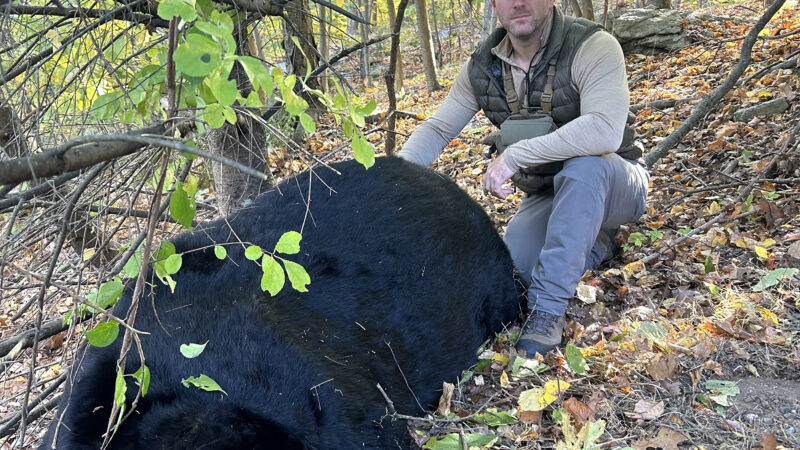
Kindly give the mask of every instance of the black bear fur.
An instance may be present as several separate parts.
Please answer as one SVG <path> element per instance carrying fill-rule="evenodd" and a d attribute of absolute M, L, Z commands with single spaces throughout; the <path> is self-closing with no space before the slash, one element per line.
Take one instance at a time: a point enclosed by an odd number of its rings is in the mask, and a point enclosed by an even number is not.
<path fill-rule="evenodd" d="M 151 334 L 140 336 L 151 377 L 149 393 L 138 401 L 135 412 L 122 424 L 110 444 L 110 449 L 302 449 L 408 448 L 412 445 L 404 422 L 386 417 L 386 403 L 376 386 L 379 382 L 400 414 L 421 415 L 437 402 L 443 381 L 455 381 L 460 372 L 475 362 L 479 345 L 517 316 L 519 300 L 510 254 L 482 209 L 446 177 L 395 157 L 378 158 L 369 170 L 352 160 L 301 174 L 255 200 L 228 220 L 206 223 L 172 241 L 183 258 L 175 292 L 157 281 L 140 302 L 135 328 Z M 59 411 L 41 448 L 50 448 L 59 417 L 56 449 L 98 449 L 107 426 L 122 332 L 113 345 L 79 352 Z M 261 268 L 244 257 L 243 242 L 271 250 L 283 232 L 300 229 L 305 220 L 300 254 L 286 257 L 306 267 L 312 281 L 305 294 L 292 289 L 289 282 L 275 298 L 260 290 Z M 218 382 L 228 395 L 182 386 L 181 379 L 206 374 Z M 179 354 L 180 344 L 207 342 L 206 351 L 193 360 Z M 123 317 L 131 304 L 132 282 L 113 312 Z M 141 362 L 135 349 L 128 354 L 125 374 L 136 372 Z M 214 257 L 213 244 L 227 244 L 228 256 L 224 261 Z M 128 376 L 128 405 L 138 388 Z"/>

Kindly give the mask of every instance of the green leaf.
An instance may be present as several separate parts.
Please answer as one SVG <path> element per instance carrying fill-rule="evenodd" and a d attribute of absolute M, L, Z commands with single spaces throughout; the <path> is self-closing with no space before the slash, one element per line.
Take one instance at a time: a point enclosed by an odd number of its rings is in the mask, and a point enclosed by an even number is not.
<path fill-rule="evenodd" d="M 575 346 L 571 344 L 568 344 L 565 350 L 567 361 L 571 369 L 575 372 L 580 375 L 586 375 L 587 373 L 588 366 L 580 350 Z"/>
<path fill-rule="evenodd" d="M 310 115 L 305 112 L 301 112 L 299 116 L 300 121 L 302 126 L 308 133 L 314 133 L 316 130 L 316 125 L 313 119 Z"/>
<path fill-rule="evenodd" d="M 197 17 L 194 0 L 165 0 L 158 4 L 157 12 L 159 17 L 165 20 L 169 20 L 176 16 L 180 17 L 186 22 L 193 22 Z"/>
<path fill-rule="evenodd" d="M 778 284 L 781 279 L 790 278 L 798 274 L 798 268 L 779 268 L 770 271 L 764 276 L 752 290 L 755 292 L 761 292 Z"/>
<path fill-rule="evenodd" d="M 172 254 L 165 260 L 164 265 L 167 274 L 171 275 L 177 273 L 182 265 L 182 254 Z"/>
<path fill-rule="evenodd" d="M 376 101 L 372 98 L 367 104 L 363 106 L 356 109 L 357 112 L 363 116 L 366 116 L 372 113 L 375 109 L 377 105 Z"/>
<path fill-rule="evenodd" d="M 368 169 L 375 163 L 374 150 L 372 146 L 362 135 L 353 139 L 352 145 L 354 153 L 355 159 L 366 168 Z"/>
<path fill-rule="evenodd" d="M 707 257 L 705 261 L 704 268 L 705 275 L 706 274 L 716 271 L 713 261 L 711 257 Z"/>
<path fill-rule="evenodd" d="M 207 75 L 220 66 L 221 62 L 221 51 L 218 44 L 204 35 L 195 33 L 187 35 L 185 42 L 178 46 L 175 52 L 174 57 L 176 68 L 181 72 L 187 75 L 195 77 L 202 77 Z"/>
<path fill-rule="evenodd" d="M 705 382 L 705 388 L 713 392 L 713 394 L 707 395 L 707 398 L 715 402 L 716 404 L 727 407 L 731 405 L 727 398 L 740 394 L 740 390 L 735 381 L 717 380 L 710 379 Z"/>
<path fill-rule="evenodd" d="M 97 292 L 94 292 L 88 295 L 87 299 L 102 309 L 105 309 L 115 304 L 122 295 L 124 286 L 117 278 L 101 284 Z"/>
<path fill-rule="evenodd" d="M 124 379 L 124 375 L 122 369 L 118 369 L 116 375 L 115 384 L 114 401 L 116 406 L 120 407 L 124 405 L 126 396 L 127 385 Z"/>
<path fill-rule="evenodd" d="M 123 106 L 120 93 L 115 91 L 115 92 L 108 93 L 100 96 L 94 101 L 91 107 L 91 113 L 97 120 L 107 120 L 112 119 Z"/>
<path fill-rule="evenodd" d="M 254 91 L 261 89 L 269 95 L 273 90 L 273 79 L 266 67 L 258 59 L 247 56 L 237 56 L 237 59 L 244 69 L 253 86 Z"/>
<path fill-rule="evenodd" d="M 516 414 L 516 411 L 500 411 L 495 408 L 488 408 L 485 413 L 479 414 L 471 418 L 471 421 L 484 424 L 490 426 L 512 425 L 518 421 Z"/>
<path fill-rule="evenodd" d="M 187 344 L 182 344 L 180 347 L 180 351 L 183 356 L 190 359 L 195 358 L 200 355 L 204 350 L 209 341 L 205 341 L 207 342 L 203 344 L 197 344 L 193 343 Z"/>
<path fill-rule="evenodd" d="M 194 196 L 190 196 L 184 189 L 183 183 L 178 182 L 170 198 L 169 210 L 172 218 L 190 231 L 192 231 L 192 220 L 194 219 L 196 212 L 196 203 Z"/>
<path fill-rule="evenodd" d="M 305 111 L 308 107 L 307 102 L 301 97 L 297 95 L 289 89 L 284 89 L 282 93 L 284 104 L 286 111 L 295 116 L 296 116 Z"/>
<path fill-rule="evenodd" d="M 227 251 L 224 246 L 216 245 L 215 244 L 214 249 L 215 255 L 218 259 L 223 260 L 227 257 Z"/>
<path fill-rule="evenodd" d="M 262 266 L 263 274 L 261 282 L 261 287 L 262 291 L 268 291 L 272 297 L 281 291 L 285 283 L 285 276 L 283 268 L 280 265 L 271 255 L 264 255 L 262 262 Z"/>
<path fill-rule="evenodd" d="M 128 260 L 125 265 L 122 271 L 122 274 L 129 278 L 134 278 L 138 275 L 141 268 L 142 262 L 142 245 L 141 242 L 139 246 L 132 256 Z"/>
<path fill-rule="evenodd" d="M 235 80 L 228 79 L 228 73 L 220 68 L 211 72 L 204 82 L 206 84 L 216 100 L 223 106 L 230 106 L 234 104 L 239 94 Z"/>
<path fill-rule="evenodd" d="M 641 233 L 635 232 L 630 234 L 627 242 L 636 246 L 642 246 L 644 243 L 646 239 L 645 235 Z"/>
<path fill-rule="evenodd" d="M 198 377 L 189 376 L 191 377 L 181 380 L 182 385 L 188 388 L 189 387 L 193 386 L 202 390 L 213 392 L 221 392 L 226 395 L 228 394 L 220 387 L 218 383 L 211 378 L 204 374 L 202 374 Z"/>
<path fill-rule="evenodd" d="M 306 286 L 311 282 L 310 278 L 304 267 L 294 262 L 287 260 L 283 260 L 284 265 L 290 281 L 294 289 L 300 292 L 307 292 L 308 290 Z"/>
<path fill-rule="evenodd" d="M 144 376 L 142 376 L 142 368 L 140 367 L 132 376 L 136 379 L 137 383 L 142 386 L 142 396 L 146 395 L 149 389 L 150 379 L 150 370 L 145 364 L 144 369 Z"/>
<path fill-rule="evenodd" d="M 297 254 L 300 250 L 299 244 L 302 238 L 301 234 L 295 231 L 288 231 L 283 234 L 276 245 L 275 250 L 277 252 L 285 254 Z"/>
<path fill-rule="evenodd" d="M 248 260 L 252 260 L 254 261 L 260 258 L 263 254 L 261 247 L 256 245 L 251 245 L 246 248 L 245 252 L 245 256 Z"/>
<path fill-rule="evenodd" d="M 498 439 L 497 436 L 490 434 L 470 433 L 465 435 L 463 445 L 460 434 L 450 433 L 441 438 L 433 437 L 423 445 L 422 449 L 439 450 L 462 450 L 465 444 L 467 448 L 477 447 L 481 448 L 489 445 Z"/>
<path fill-rule="evenodd" d="M 106 347 L 115 341 L 119 333 L 119 323 L 111 321 L 113 322 L 101 322 L 91 330 L 87 331 L 83 331 L 90 345 L 97 347 Z"/>
<path fill-rule="evenodd" d="M 216 102 L 205 107 L 204 111 L 202 116 L 204 121 L 206 121 L 210 127 L 214 129 L 219 128 L 225 123 L 225 116 L 223 112 L 224 107 Z"/>
<path fill-rule="evenodd" d="M 334 97 L 333 101 L 334 103 L 334 107 L 338 109 L 343 109 L 346 105 L 346 100 L 345 96 L 340 93 Z"/>

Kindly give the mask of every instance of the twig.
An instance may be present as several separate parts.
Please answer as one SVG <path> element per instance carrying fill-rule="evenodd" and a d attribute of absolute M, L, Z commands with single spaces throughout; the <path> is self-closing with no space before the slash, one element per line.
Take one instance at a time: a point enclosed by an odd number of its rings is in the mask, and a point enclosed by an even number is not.
<path fill-rule="evenodd" d="M 752 61 L 752 49 L 761 31 L 785 2 L 785 0 L 775 0 L 751 29 L 742 45 L 740 60 L 725 81 L 713 92 L 703 98 L 684 123 L 657 145 L 655 149 L 646 156 L 645 161 L 647 167 L 651 167 L 662 157 L 685 137 L 687 133 L 697 125 L 703 117 L 711 111 L 734 85 L 744 71 Z"/>
<path fill-rule="evenodd" d="M 740 193 L 735 200 L 731 202 L 730 206 L 736 205 L 749 195 L 756 184 L 760 181 L 762 176 L 770 171 L 777 162 L 779 158 L 785 155 L 794 141 L 797 134 L 800 130 L 800 123 L 797 124 L 786 140 L 780 150 L 771 158 L 769 162 L 756 177 L 752 179 L 744 189 Z M 700 227 L 693 229 L 688 233 L 670 242 L 656 252 L 649 255 L 641 259 L 642 263 L 646 264 L 652 261 L 667 251 L 693 236 L 708 230 L 717 223 L 721 221 L 728 212 L 727 208 L 715 217 Z M 739 215 L 745 217 L 754 213 L 749 211 Z M 728 220 L 732 220 L 739 216 L 735 217 Z"/>

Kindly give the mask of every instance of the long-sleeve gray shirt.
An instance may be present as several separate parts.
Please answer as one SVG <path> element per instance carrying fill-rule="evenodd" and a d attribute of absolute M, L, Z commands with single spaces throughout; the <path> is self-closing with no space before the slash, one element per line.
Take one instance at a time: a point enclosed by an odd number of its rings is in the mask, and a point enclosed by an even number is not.
<path fill-rule="evenodd" d="M 571 80 L 580 95 L 580 116 L 547 135 L 521 141 L 508 147 L 503 154 L 504 161 L 512 170 L 580 156 L 605 154 L 615 152 L 621 143 L 629 107 L 629 94 L 623 54 L 619 44 L 609 33 L 596 32 L 584 41 L 578 49 L 571 68 Z M 421 165 L 430 165 L 449 142 L 454 139 L 480 109 L 469 81 L 468 61 L 462 68 L 442 105 L 433 116 L 420 125 L 405 144 L 399 156 Z M 491 51 L 499 58 L 510 64 L 514 81 L 519 97 L 524 97 L 524 79 L 527 69 L 514 62 L 509 38 L 507 36 Z M 533 61 L 534 66 L 545 52 L 547 43 L 546 37 Z M 549 36 L 549 30 L 545 30 L 544 37 Z"/>

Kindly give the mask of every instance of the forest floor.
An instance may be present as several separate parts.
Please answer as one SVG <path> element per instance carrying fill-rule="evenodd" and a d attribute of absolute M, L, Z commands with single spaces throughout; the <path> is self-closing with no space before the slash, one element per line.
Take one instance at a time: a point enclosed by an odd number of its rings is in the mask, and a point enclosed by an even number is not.
<path fill-rule="evenodd" d="M 449 413 L 421 418 L 413 424 L 415 438 L 425 448 L 443 449 L 490 448 L 621 448 L 674 450 L 679 448 L 750 449 L 800 448 L 800 225 L 800 156 L 795 143 L 785 154 L 779 153 L 800 120 L 800 109 L 795 96 L 800 90 L 800 63 L 791 68 L 769 70 L 733 88 L 713 112 L 672 151 L 653 166 L 648 211 L 639 221 L 622 228 L 616 239 L 624 247 L 613 260 L 585 274 L 568 312 L 567 347 L 544 358 L 522 358 L 509 345 L 519 328 L 514 326 L 487 346 L 477 367 L 465 372 L 448 404 Z M 731 20 L 712 20 L 689 29 L 696 44 L 670 55 L 627 56 L 632 106 L 669 98 L 678 100 L 673 106 L 637 108 L 636 127 L 647 149 L 652 148 L 685 120 L 699 100 L 722 82 L 739 59 L 740 39 L 763 9 L 760 2 L 708 10 Z M 523 197 L 517 192 L 502 200 L 486 196 L 479 181 L 488 163 L 479 140 L 491 130 L 488 122 L 480 113 L 432 166 L 448 175 L 485 208 L 502 232 Z M 770 35 L 790 35 L 784 38 L 759 40 L 754 49 L 754 62 L 744 77 L 798 55 L 800 18 L 792 6 L 784 8 L 767 27 Z M 399 120 L 400 143 L 440 105 L 461 64 L 447 64 L 440 73 L 446 89 L 428 94 L 422 75 L 405 80 L 405 94 L 397 107 L 418 117 Z M 783 96 L 791 106 L 783 113 L 739 123 L 733 118 L 734 111 Z M 322 131 L 308 138 L 308 149 L 318 156 L 328 156 L 343 140 L 336 132 Z M 275 151 L 270 158 L 278 178 L 294 174 L 304 166 L 294 155 Z M 6 371 L 3 388 L 7 394 L 26 384 L 13 366 Z M 56 336 L 44 343 L 42 360 L 56 359 L 64 337 Z M 413 51 L 404 51 L 405 73 L 423 73 Z M 42 435 L 47 419 L 29 426 L 30 443 Z M 380 152 L 385 135 L 377 130 L 367 135 Z M 52 361 L 41 378 L 56 376 L 64 370 Z M 367 89 L 362 96 L 386 99 L 384 88 Z M 16 333 L 3 319 L 2 338 Z M 750 194 L 739 200 L 739 194 L 759 177 Z M 351 157 L 349 151 L 340 151 L 332 159 Z M 767 163 L 779 154 L 777 165 Z"/>
<path fill-rule="evenodd" d="M 624 248 L 613 260 L 586 274 L 568 312 L 567 349 L 545 358 L 521 359 L 508 344 L 519 328 L 512 328 L 489 345 L 477 367 L 467 372 L 455 388 L 448 416 L 430 416 L 415 423 L 416 437 L 423 448 L 458 449 L 481 445 L 493 448 L 622 448 L 671 450 L 679 448 L 750 449 L 800 448 L 800 222 L 800 159 L 796 144 L 770 168 L 767 163 L 780 152 L 800 118 L 795 95 L 800 91 L 800 63 L 788 69 L 772 69 L 738 85 L 677 147 L 653 166 L 648 211 L 639 221 L 622 228 L 616 239 Z M 709 9 L 708 13 L 729 18 L 709 21 L 688 29 L 696 44 L 673 54 L 627 57 L 632 106 L 664 99 L 679 99 L 673 106 L 638 108 L 635 127 L 649 150 L 681 124 L 701 99 L 723 82 L 739 59 L 741 39 L 764 8 L 758 3 Z M 502 233 L 523 197 L 519 192 L 501 201 L 484 193 L 479 182 L 488 162 L 479 141 L 492 127 L 480 113 L 432 166 L 451 177 L 486 209 Z M 783 39 L 760 39 L 753 51 L 754 62 L 742 78 L 796 56 L 800 46 L 797 7 L 786 7 L 767 26 L 769 36 L 796 33 Z M 429 95 L 422 75 L 405 81 L 405 96 L 398 107 L 419 117 L 400 120 L 399 131 L 407 135 L 440 105 L 461 64 L 450 64 L 441 71 L 446 89 Z M 786 112 L 741 123 L 733 118 L 736 111 L 781 96 L 792 105 Z M 406 73 L 424 73 L 418 63 L 404 51 Z M 759 176 L 750 193 L 737 201 L 740 193 Z M 374 134 L 373 143 L 380 149 L 382 133 Z M 364 94 L 381 98 L 382 88 Z"/>

